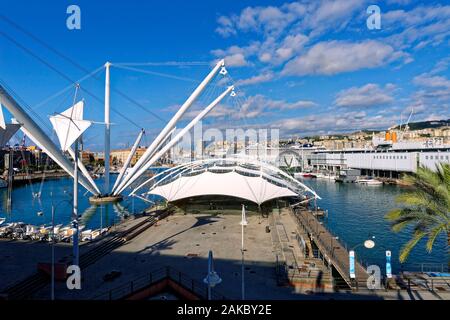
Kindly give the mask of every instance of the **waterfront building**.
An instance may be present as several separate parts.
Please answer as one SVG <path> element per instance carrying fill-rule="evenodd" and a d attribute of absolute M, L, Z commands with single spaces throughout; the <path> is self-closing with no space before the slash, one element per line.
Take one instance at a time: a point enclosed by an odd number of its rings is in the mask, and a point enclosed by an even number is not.
<path fill-rule="evenodd" d="M 126 149 L 122 149 L 112 150 L 110 154 L 110 162 L 111 164 L 122 165 L 124 164 L 131 151 L 131 147 Z M 134 165 L 142 156 L 145 152 L 146 148 L 142 147 L 138 147 L 136 151 L 131 160 L 131 165 Z"/>
<path fill-rule="evenodd" d="M 442 162 L 446 163 L 450 163 L 450 147 L 434 148 L 420 148 L 415 144 L 411 145 L 409 149 L 405 144 L 401 145 L 405 148 L 373 149 L 358 149 L 317 151 L 310 155 L 310 163 L 314 171 L 326 170 L 336 173 L 343 169 L 351 168 L 352 169 L 360 169 L 362 175 L 369 175 L 377 177 L 395 178 L 399 178 L 402 173 L 411 173 L 416 172 L 419 166 L 424 166 L 435 170 L 437 164 Z"/>

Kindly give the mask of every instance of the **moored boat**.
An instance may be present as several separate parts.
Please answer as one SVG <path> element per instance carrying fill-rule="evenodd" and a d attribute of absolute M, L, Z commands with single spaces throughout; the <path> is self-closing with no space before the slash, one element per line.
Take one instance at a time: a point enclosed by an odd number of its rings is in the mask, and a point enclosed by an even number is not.
<path fill-rule="evenodd" d="M 364 185 L 374 186 L 378 186 L 383 184 L 383 182 L 375 179 L 358 179 L 356 182 L 356 183 Z"/>

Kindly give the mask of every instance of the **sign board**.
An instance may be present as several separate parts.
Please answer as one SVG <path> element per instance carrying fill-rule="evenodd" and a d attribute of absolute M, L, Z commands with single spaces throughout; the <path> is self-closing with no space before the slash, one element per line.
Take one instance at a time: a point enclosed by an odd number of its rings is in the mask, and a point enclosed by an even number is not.
<path fill-rule="evenodd" d="M 387 278 L 392 278 L 392 274 L 391 259 L 391 251 L 387 250 L 386 253 L 386 274 Z"/>
<path fill-rule="evenodd" d="M 354 279 L 355 277 L 356 279 L 355 268 L 355 253 L 353 250 L 349 252 L 349 266 L 350 278 Z"/>

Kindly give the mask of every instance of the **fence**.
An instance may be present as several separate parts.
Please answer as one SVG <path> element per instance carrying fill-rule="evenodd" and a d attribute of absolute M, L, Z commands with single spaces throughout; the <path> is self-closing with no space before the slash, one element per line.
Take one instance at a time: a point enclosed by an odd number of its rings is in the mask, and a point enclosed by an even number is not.
<path fill-rule="evenodd" d="M 201 282 L 193 279 L 187 275 L 169 266 L 156 269 L 146 274 L 139 276 L 128 282 L 112 289 L 95 296 L 91 299 L 96 300 L 118 300 L 123 299 L 130 295 L 166 279 L 170 279 L 197 296 L 201 299 L 207 299 L 208 295 L 208 286 Z M 211 300 L 227 300 L 226 297 L 221 294 L 215 289 L 211 291 Z"/>

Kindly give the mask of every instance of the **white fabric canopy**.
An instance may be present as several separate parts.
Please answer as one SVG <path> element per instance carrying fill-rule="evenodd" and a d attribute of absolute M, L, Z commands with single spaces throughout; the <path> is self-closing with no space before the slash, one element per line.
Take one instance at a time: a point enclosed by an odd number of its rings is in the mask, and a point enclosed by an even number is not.
<path fill-rule="evenodd" d="M 62 150 L 67 151 L 70 147 L 75 141 L 91 124 L 91 122 L 83 120 L 83 112 L 84 102 L 80 101 L 74 105 L 70 108 L 60 114 L 50 117 L 50 120 L 55 130 L 59 140 Z"/>
<path fill-rule="evenodd" d="M 261 177 L 251 177 L 240 174 L 236 172 L 220 173 L 215 173 L 207 171 L 194 176 L 182 176 L 171 182 L 164 185 L 158 185 L 147 193 L 161 196 L 170 201 L 174 201 L 192 197 L 210 195 L 221 195 L 235 197 L 245 199 L 260 204 L 269 200 L 281 197 L 298 196 L 298 194 L 285 187 L 281 187 L 274 184 Z"/>
<path fill-rule="evenodd" d="M 20 125 L 18 124 L 5 124 L 5 128 L 0 127 L 0 148 L 3 148 L 9 141 L 13 135 L 17 132 L 20 127 Z"/>

